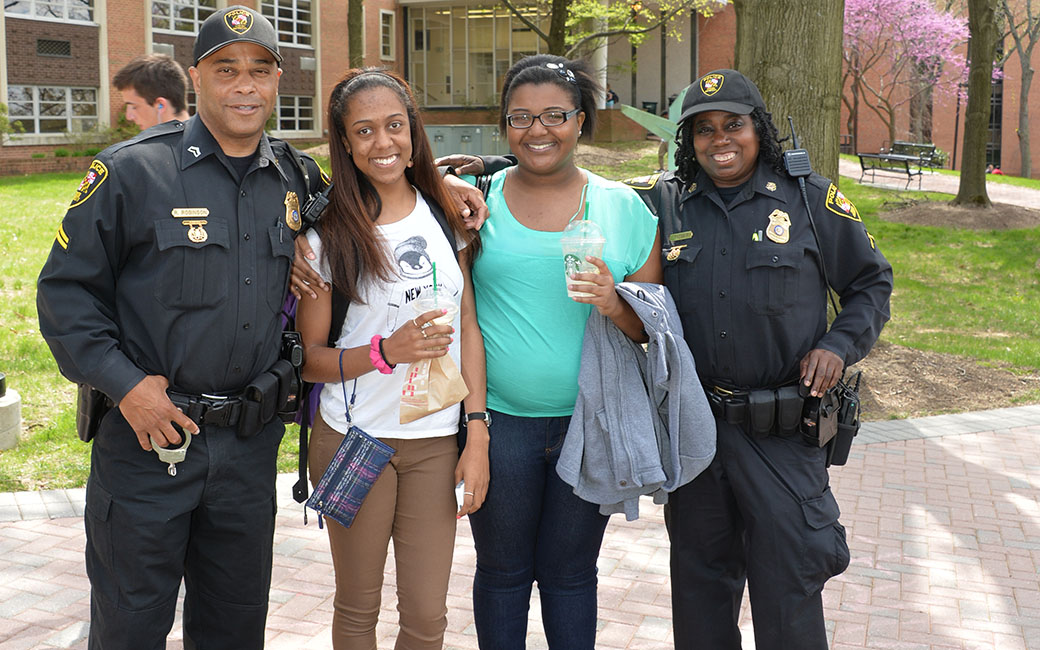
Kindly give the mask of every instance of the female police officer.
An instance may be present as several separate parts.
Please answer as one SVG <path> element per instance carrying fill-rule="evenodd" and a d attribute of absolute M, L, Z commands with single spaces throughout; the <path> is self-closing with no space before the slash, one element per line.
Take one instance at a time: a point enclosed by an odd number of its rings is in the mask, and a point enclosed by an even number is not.
<path fill-rule="evenodd" d="M 836 384 L 845 366 L 867 355 L 888 317 L 893 273 L 851 204 L 830 181 L 815 174 L 807 177 L 804 203 L 796 180 L 785 173 L 775 127 L 756 86 L 738 71 L 717 69 L 691 85 L 685 96 L 677 142 L 677 170 L 636 183 L 658 212 L 665 257 L 665 283 L 675 298 L 686 338 L 716 414 L 719 450 L 709 469 L 671 495 L 665 514 L 670 538 L 675 646 L 681 649 L 700 647 L 740 650 L 737 622 L 745 580 L 750 590 L 756 645 L 761 650 L 827 648 L 821 594 L 825 581 L 848 567 L 849 554 L 837 504 L 828 484 L 825 449 L 803 442 L 797 426 L 802 407 L 795 384 L 817 397 Z M 828 330 L 825 276 L 843 307 Z M 781 421 L 793 410 L 795 425 Z M 814 238 L 809 209 L 819 238 Z"/>
<path fill-rule="evenodd" d="M 850 201 L 827 179 L 809 174 L 804 201 L 797 180 L 786 173 L 776 129 L 755 84 L 735 70 L 716 70 L 700 78 L 686 91 L 677 138 L 677 170 L 629 182 L 659 216 L 665 283 L 678 307 L 684 333 L 716 416 L 718 453 L 707 470 L 671 495 L 665 513 L 670 540 L 674 638 L 676 649 L 740 650 L 741 644 L 737 623 L 745 582 L 749 585 L 757 649 L 817 650 L 827 647 L 821 595 L 825 581 L 848 567 L 849 552 L 835 499 L 829 488 L 824 448 L 804 442 L 798 428 L 802 407 L 799 391 L 818 397 L 837 383 L 844 367 L 865 357 L 888 318 L 893 273 Z M 454 156 L 439 163 L 461 165 L 459 172 L 494 171 L 508 160 Z M 827 328 L 827 281 L 840 298 L 842 310 Z"/>

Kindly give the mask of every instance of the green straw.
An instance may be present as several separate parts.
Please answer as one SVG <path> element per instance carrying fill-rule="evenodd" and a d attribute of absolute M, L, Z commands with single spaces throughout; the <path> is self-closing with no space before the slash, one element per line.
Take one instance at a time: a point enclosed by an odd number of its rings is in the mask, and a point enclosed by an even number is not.
<path fill-rule="evenodd" d="M 434 295 L 435 307 L 439 306 L 438 305 L 437 278 L 436 269 L 436 262 L 431 262 L 432 266 L 433 282 L 433 291 Z"/>
<path fill-rule="evenodd" d="M 589 203 L 587 199 L 585 202 L 583 220 L 588 220 L 589 208 Z"/>

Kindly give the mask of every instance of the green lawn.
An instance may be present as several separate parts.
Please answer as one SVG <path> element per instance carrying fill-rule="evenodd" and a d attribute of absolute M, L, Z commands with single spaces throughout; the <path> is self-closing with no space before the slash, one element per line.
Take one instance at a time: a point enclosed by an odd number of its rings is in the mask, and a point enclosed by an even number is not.
<path fill-rule="evenodd" d="M 911 347 L 970 356 L 980 360 L 1009 362 L 1029 374 L 1040 370 L 1040 229 L 1004 231 L 978 231 L 902 225 L 881 221 L 876 215 L 886 202 L 900 203 L 922 194 L 887 190 L 842 178 L 841 188 L 857 204 L 866 224 L 895 269 L 896 284 L 891 321 L 882 334 L 886 340 Z M 8 385 L 22 394 L 25 428 L 20 446 L 0 453 L 0 491 L 78 486 L 85 482 L 90 446 L 79 442 L 74 433 L 74 393 L 71 385 L 61 377 L 46 345 L 39 336 L 35 300 L 35 280 L 53 242 L 56 229 L 81 175 L 77 173 L 0 178 L 0 324 L 0 370 L 8 375 Z M 614 178 L 642 175 L 656 168 L 656 154 L 645 155 L 630 163 L 593 170 Z M 279 463 L 280 471 L 294 471 L 297 440 L 295 429 L 286 434 Z M 949 195 L 931 195 L 932 199 L 949 200 Z"/>
<path fill-rule="evenodd" d="M 0 325 L 0 371 L 7 375 L 7 385 L 21 395 L 24 427 L 20 444 L 14 449 L 0 452 L 0 491 L 83 486 L 86 480 L 90 446 L 79 441 L 75 434 L 75 387 L 61 376 L 46 344 L 39 335 L 35 296 L 36 279 L 53 243 L 57 229 L 83 173 L 0 177 Z M 286 435 L 279 463 L 279 471 L 296 471 L 297 434 L 294 426 Z"/>

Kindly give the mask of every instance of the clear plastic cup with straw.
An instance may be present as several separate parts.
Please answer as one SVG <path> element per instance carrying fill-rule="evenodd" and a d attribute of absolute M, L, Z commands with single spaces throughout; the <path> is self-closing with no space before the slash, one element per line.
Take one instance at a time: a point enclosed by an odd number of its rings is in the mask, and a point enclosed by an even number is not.
<path fill-rule="evenodd" d="M 568 287 L 572 284 L 592 284 L 591 282 L 574 280 L 574 275 L 580 273 L 599 273 L 599 269 L 594 265 L 586 260 L 586 255 L 602 259 L 602 252 L 606 241 L 602 230 L 598 224 L 588 219 L 588 202 L 585 206 L 585 213 L 583 219 L 570 222 L 564 230 L 561 237 L 561 243 L 564 259 L 565 281 Z M 568 288 L 568 296 L 572 298 L 577 297 L 588 297 L 593 295 L 585 292 L 575 291 Z"/>
<path fill-rule="evenodd" d="M 451 325 L 459 308 L 453 296 L 441 290 L 437 282 L 436 262 L 432 263 L 433 281 L 432 291 L 423 293 L 411 303 L 416 317 L 432 310 L 439 309 L 448 310 L 444 314 L 433 319 L 431 323 L 438 325 Z"/>

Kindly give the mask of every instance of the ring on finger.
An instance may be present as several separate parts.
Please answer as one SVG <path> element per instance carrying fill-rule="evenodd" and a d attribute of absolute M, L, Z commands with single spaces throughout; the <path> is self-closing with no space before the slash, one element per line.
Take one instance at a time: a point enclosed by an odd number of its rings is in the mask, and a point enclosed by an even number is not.
<path fill-rule="evenodd" d="M 474 496 L 474 493 L 469 491 L 465 491 L 467 492 L 464 492 L 464 495 Z"/>
<path fill-rule="evenodd" d="M 424 340 L 428 339 L 429 338 L 425 329 L 426 328 L 421 328 L 420 331 Z"/>

